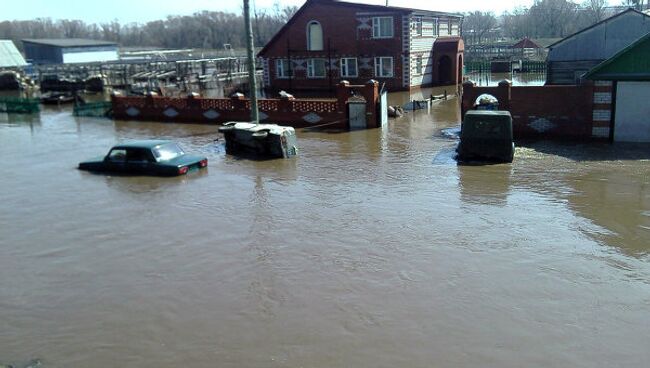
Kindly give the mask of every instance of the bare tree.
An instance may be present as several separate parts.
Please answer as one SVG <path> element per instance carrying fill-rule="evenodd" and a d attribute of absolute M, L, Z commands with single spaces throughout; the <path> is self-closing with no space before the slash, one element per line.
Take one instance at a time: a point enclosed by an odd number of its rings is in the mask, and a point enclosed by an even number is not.
<path fill-rule="evenodd" d="M 583 2 L 582 6 L 586 11 L 589 20 L 593 23 L 599 22 L 605 18 L 605 8 L 607 5 L 607 0 L 587 0 Z"/>
<path fill-rule="evenodd" d="M 463 22 L 462 33 L 464 39 L 470 43 L 481 43 L 483 39 L 489 35 L 491 31 L 495 29 L 498 23 L 496 18 L 493 12 L 487 12 L 475 11 L 466 14 Z"/>
<path fill-rule="evenodd" d="M 120 24 L 117 20 L 100 24 L 87 24 L 80 20 L 60 20 L 55 22 L 48 18 L 42 18 L 25 21 L 0 21 L 0 39 L 12 39 L 18 47 L 22 48 L 21 38 L 90 38 L 118 42 L 124 46 L 149 46 L 171 48 L 208 48 L 221 49 L 226 42 L 236 48 L 244 46 L 243 17 L 239 14 L 219 12 L 202 11 L 189 16 L 170 16 L 165 19 L 142 23 Z M 256 42 L 258 46 L 264 45 L 295 13 L 298 8 L 294 6 L 281 7 L 278 2 L 273 10 L 259 9 L 255 12 Z"/>

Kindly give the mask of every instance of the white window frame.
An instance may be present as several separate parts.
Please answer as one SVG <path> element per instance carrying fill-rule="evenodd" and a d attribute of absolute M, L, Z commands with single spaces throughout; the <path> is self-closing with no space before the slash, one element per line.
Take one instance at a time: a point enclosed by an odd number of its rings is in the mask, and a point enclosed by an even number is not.
<path fill-rule="evenodd" d="M 292 73 L 292 69 L 290 66 L 290 61 L 287 59 L 276 59 L 275 63 L 276 67 L 276 79 L 286 79 L 290 78 Z"/>
<path fill-rule="evenodd" d="M 392 16 L 384 16 L 382 17 L 372 17 L 372 34 L 373 38 L 377 39 L 386 38 L 394 38 L 394 22 Z M 386 20 L 387 19 L 389 20 L 390 28 L 388 33 L 387 30 L 383 30 L 385 32 L 382 32 L 382 20 Z"/>
<path fill-rule="evenodd" d="M 418 16 L 419 17 L 414 17 L 414 35 L 417 36 L 423 36 L 423 22 L 422 17 Z"/>
<path fill-rule="evenodd" d="M 307 39 L 307 51 L 320 51 L 324 50 L 324 38 L 322 26 L 318 21 L 310 20 L 307 25 L 306 35 Z M 320 31 L 320 39 L 317 40 L 319 45 L 312 44 L 312 37 L 311 30 L 312 32 L 311 26 L 313 25 L 317 26 Z"/>
<path fill-rule="evenodd" d="M 374 58 L 375 66 L 375 76 L 381 78 L 392 78 L 394 75 L 394 59 L 395 58 L 386 56 L 387 57 L 376 57 Z M 383 72 L 384 61 L 388 59 L 390 59 L 391 66 L 391 70 L 389 75 L 384 75 Z"/>
<path fill-rule="evenodd" d="M 307 64 L 307 77 L 311 79 L 316 79 L 325 78 L 327 74 L 327 69 L 326 60 L 321 58 L 315 58 L 313 59 L 308 59 Z M 323 64 L 323 75 L 316 75 L 315 61 L 321 61 Z"/>
<path fill-rule="evenodd" d="M 343 77 L 355 78 L 358 77 L 358 63 L 357 58 L 341 58 L 340 61 L 340 76 Z M 353 74 L 349 73 L 349 63 L 352 59 L 354 62 L 354 69 L 355 73 Z"/>

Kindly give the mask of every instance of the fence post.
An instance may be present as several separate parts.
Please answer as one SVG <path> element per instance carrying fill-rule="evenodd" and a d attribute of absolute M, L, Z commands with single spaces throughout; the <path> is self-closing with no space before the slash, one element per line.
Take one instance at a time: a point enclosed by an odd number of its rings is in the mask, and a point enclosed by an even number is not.
<path fill-rule="evenodd" d="M 475 96 L 476 92 L 475 91 L 476 84 L 471 80 L 466 80 L 468 81 L 463 82 L 462 87 L 461 114 L 461 120 L 463 119 L 466 112 L 472 109 L 474 103 L 474 99 L 478 96 Z"/>
<path fill-rule="evenodd" d="M 246 98 L 243 94 L 239 93 L 235 93 L 230 97 L 233 106 L 233 110 L 237 112 L 246 112 L 250 113 L 250 108 L 249 110 L 246 106 Z"/>
<path fill-rule="evenodd" d="M 336 94 L 338 109 L 338 113 L 346 113 L 346 105 L 347 101 L 350 96 L 350 86 L 349 88 L 350 83 L 346 80 L 343 80 L 338 83 L 337 87 Z"/>
<path fill-rule="evenodd" d="M 379 92 L 378 90 L 379 82 L 375 80 L 371 79 L 366 84 L 364 87 L 364 97 L 366 100 L 366 126 L 369 128 L 375 128 L 379 127 L 379 121 L 377 111 L 377 106 L 379 98 Z"/>
<path fill-rule="evenodd" d="M 499 101 L 499 110 L 510 110 L 511 90 L 511 83 L 508 79 L 504 79 L 498 83 L 498 92 L 499 96 L 497 97 Z"/>

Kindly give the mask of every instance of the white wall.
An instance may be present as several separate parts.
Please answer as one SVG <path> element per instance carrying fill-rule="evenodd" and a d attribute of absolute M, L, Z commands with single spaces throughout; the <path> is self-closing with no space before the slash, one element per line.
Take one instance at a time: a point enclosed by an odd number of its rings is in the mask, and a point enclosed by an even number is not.
<path fill-rule="evenodd" d="M 618 82 L 617 86 L 614 137 L 614 141 L 629 142 L 650 142 L 650 104 L 647 103 L 647 97 L 650 96 L 650 82 Z"/>
<path fill-rule="evenodd" d="M 73 52 L 63 53 L 63 63 L 85 63 L 92 62 L 109 61 L 113 61 L 118 60 L 118 53 L 116 49 L 111 51 L 100 51 L 78 52 Z"/>

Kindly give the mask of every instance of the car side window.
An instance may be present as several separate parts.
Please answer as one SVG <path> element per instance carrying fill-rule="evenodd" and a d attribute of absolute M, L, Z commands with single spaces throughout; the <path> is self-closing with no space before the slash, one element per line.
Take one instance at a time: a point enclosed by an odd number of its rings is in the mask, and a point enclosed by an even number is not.
<path fill-rule="evenodd" d="M 153 160 L 151 156 L 148 152 L 147 150 L 139 149 L 132 149 L 127 151 L 127 161 L 132 162 L 152 162 Z"/>
<path fill-rule="evenodd" d="M 108 160 L 112 161 L 113 162 L 123 162 L 125 161 L 127 156 L 126 151 L 125 149 L 113 149 L 109 152 L 108 156 Z"/>

